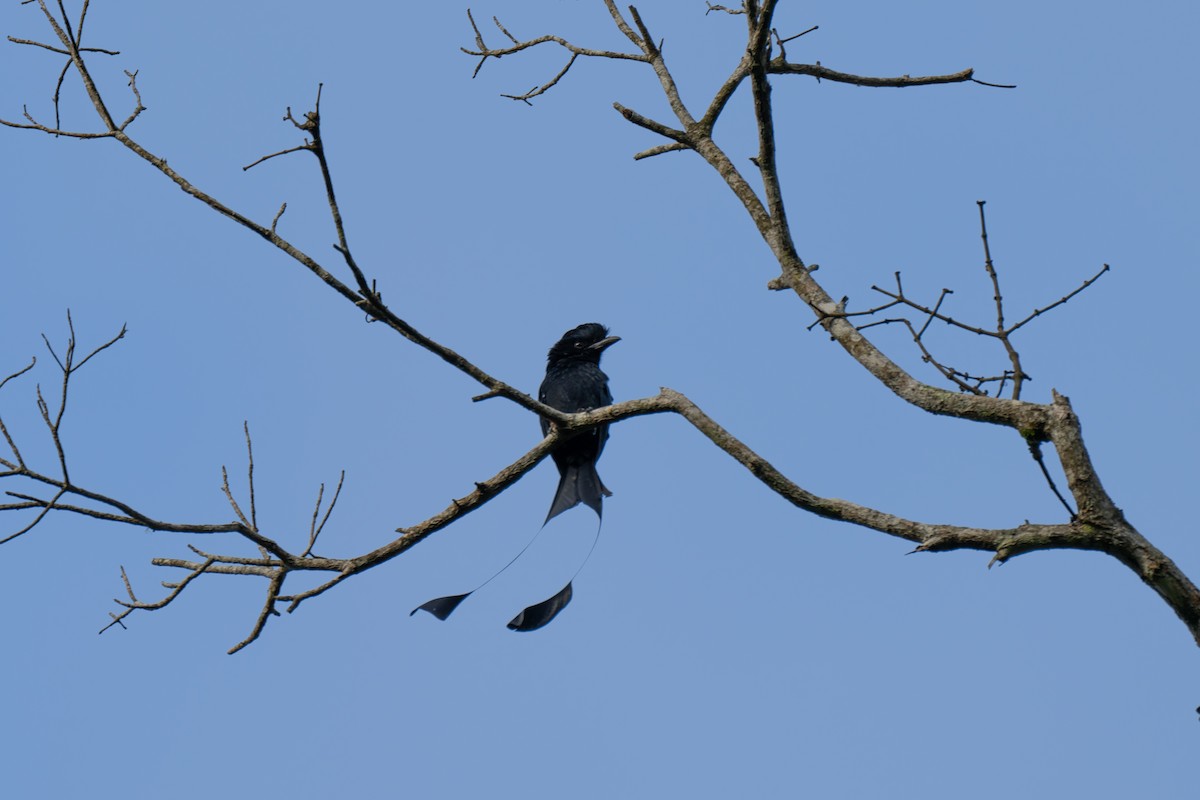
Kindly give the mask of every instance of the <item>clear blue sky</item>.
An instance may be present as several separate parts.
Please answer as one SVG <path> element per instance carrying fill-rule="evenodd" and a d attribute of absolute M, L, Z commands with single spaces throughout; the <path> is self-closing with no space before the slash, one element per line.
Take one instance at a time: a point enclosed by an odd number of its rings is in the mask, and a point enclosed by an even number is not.
<path fill-rule="evenodd" d="M 463 523 L 271 624 L 258 644 L 229 657 L 261 608 L 261 580 L 201 579 L 177 604 L 98 637 L 125 566 L 143 598 L 158 597 L 156 556 L 187 556 L 183 539 L 58 516 L 0 550 L 0 596 L 6 614 L 3 780 L 9 797 L 688 797 L 953 798 L 1186 796 L 1196 787 L 1200 653 L 1175 615 L 1125 568 L 1096 553 L 1028 554 L 989 571 L 984 552 L 905 556 L 910 544 L 796 512 L 676 418 L 654 416 L 617 425 L 599 470 L 611 489 L 602 539 L 568 609 L 546 630 L 517 636 L 503 626 L 517 609 L 558 589 L 590 542 L 594 519 L 583 509 L 555 520 L 520 566 L 442 624 L 408 610 L 432 596 L 466 589 L 517 551 L 541 524 L 557 477 L 548 463 Z M 927 416 L 900 403 L 810 325 L 811 315 L 793 296 L 764 289 L 778 269 L 725 187 L 698 158 L 677 153 L 635 164 L 630 155 L 659 142 L 612 111 L 612 102 L 663 115 L 657 80 L 639 64 L 583 62 L 532 108 L 499 97 L 546 81 L 564 62 L 553 49 L 488 64 L 473 82 L 464 3 L 96 3 L 87 42 L 122 54 L 91 59 L 116 116 L 130 107 L 121 69 L 136 70 L 147 110 L 130 133 L 206 190 L 265 223 L 288 201 L 280 231 L 334 269 L 339 264 L 314 162 L 300 155 L 241 172 L 254 158 L 298 143 L 283 109 L 306 110 L 323 80 L 325 133 L 355 254 L 398 314 L 508 382 L 534 390 L 549 346 L 569 326 L 597 319 L 624 338 L 605 361 L 618 400 L 679 389 L 805 488 L 925 520 L 997 527 L 1064 518 L 1014 432 Z M 1012 316 L 1059 298 L 1108 261 L 1114 271 L 1018 338 L 1036 402 L 1056 388 L 1073 399 L 1105 486 L 1140 530 L 1198 579 L 1195 324 L 1197 278 L 1196 4 L 887 2 L 785 2 L 780 33 L 821 28 L 788 47 L 793 59 L 871 75 L 946 73 L 973 66 L 982 80 L 1020 85 L 1015 92 L 964 85 L 890 91 L 776 78 L 780 156 L 799 249 L 833 293 L 863 307 L 896 270 L 925 298 L 951 286 L 954 314 L 989 322 L 991 291 L 981 267 L 975 200 L 987 199 L 991 242 Z M 32 460 L 53 463 L 32 396 L 57 384 L 39 334 L 61 343 L 69 307 L 83 342 L 97 343 L 128 323 L 128 339 L 78 374 L 64 433 L 76 480 L 164 518 L 226 522 L 219 466 L 243 480 L 242 420 L 253 429 L 263 530 L 301 549 L 317 487 L 346 470 L 348 484 L 318 551 L 358 555 L 442 508 L 538 441 L 537 420 L 506 401 L 469 402 L 479 387 L 361 315 L 274 249 L 201 206 L 113 142 L 78 142 L 1 129 L 4 171 L 0 373 L 39 355 L 38 371 L 0 392 L 0 411 Z M 692 104 L 701 105 L 741 54 L 743 22 L 675 0 L 640 4 Z M 625 47 L 599 1 L 496 2 L 474 4 L 481 24 L 497 13 L 518 37 L 557 32 L 597 47 Z M 59 57 L 9 43 L 0 49 L 0 116 L 48 118 Z M 937 351 L 981 372 L 1003 365 L 999 349 L 935 330 Z M 739 164 L 752 154 L 747 96 L 739 93 L 717 133 Z M 2 33 L 45 40 L 39 11 L 11 0 L 0 7 Z M 934 380 L 899 330 L 878 330 L 877 342 L 924 380 Z M 66 80 L 64 126 L 94 128 L 74 78 Z M 198 544 L 217 551 L 241 546 L 217 537 Z"/>

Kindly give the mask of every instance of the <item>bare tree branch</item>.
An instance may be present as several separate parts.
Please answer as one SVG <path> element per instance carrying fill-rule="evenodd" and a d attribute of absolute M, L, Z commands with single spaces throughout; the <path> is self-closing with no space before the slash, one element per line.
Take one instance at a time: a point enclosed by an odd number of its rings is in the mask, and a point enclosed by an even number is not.
<path fill-rule="evenodd" d="M 706 2 L 707 7 L 706 16 L 714 11 L 723 12 L 730 15 L 742 15 L 747 13 L 745 7 L 735 9 L 721 5 L 715 5 L 710 2 Z"/>
<path fill-rule="evenodd" d="M 639 160 L 667 153 L 690 149 L 686 143 L 680 142 L 656 146 L 640 152 L 634 155 L 634 160 Z"/>
<path fill-rule="evenodd" d="M 884 77 L 864 76 L 832 70 L 819 64 L 803 64 L 788 62 L 779 57 L 769 62 L 766 69 L 770 74 L 789 75 L 805 75 L 829 81 L 867 87 L 884 88 L 902 88 L 953 83 L 960 83 L 973 81 L 974 70 L 970 68 L 953 73 L 942 75 L 912 77 L 908 75 L 893 77 Z M 996 84 L 985 84 L 999 88 L 1017 88 L 1014 86 L 1003 86 Z"/>
<path fill-rule="evenodd" d="M 316 503 L 313 513 L 308 545 L 301 554 L 301 558 L 310 556 L 317 540 L 329 519 L 338 500 L 345 478 L 345 472 L 342 470 L 333 496 L 323 516 L 318 523 L 325 486 L 322 482 L 320 486 Z"/>
<path fill-rule="evenodd" d="M 472 76 L 476 76 L 489 58 L 498 59 L 506 55 L 514 54 L 542 44 L 554 43 L 571 54 L 567 63 L 555 77 L 543 85 L 521 95 L 501 95 L 508 98 L 526 102 L 553 87 L 568 72 L 578 56 L 624 60 L 643 61 L 647 60 L 646 55 L 588 48 L 573 44 L 562 37 L 547 35 L 524 41 L 519 40 L 508 31 L 497 18 L 493 17 L 494 24 L 512 43 L 512 47 L 492 48 L 485 43 L 484 38 L 469 9 L 467 15 L 475 36 L 475 49 L 460 48 L 465 54 L 480 57 Z M 611 3 L 607 3 L 611 12 L 619 14 Z"/>
<path fill-rule="evenodd" d="M 1104 264 L 1100 270 L 1090 278 L 1086 280 L 1077 288 L 1053 303 L 1035 310 L 1022 320 L 1010 326 L 1006 331 L 1010 334 L 1019 329 L 1037 317 L 1059 306 L 1064 304 L 1090 286 L 1103 275 L 1110 270 L 1110 265 Z"/>
<path fill-rule="evenodd" d="M 980 227 L 985 259 L 985 269 L 992 283 L 994 301 L 997 315 L 996 336 L 1002 343 L 1012 365 L 1012 391 L 1011 395 L 1014 400 L 1020 399 L 1021 388 L 1027 376 L 1022 368 L 1020 358 L 1009 337 L 1009 332 L 1005 327 L 1003 301 L 998 274 L 994 267 L 988 241 L 984 207 L 986 201 L 977 201 L 980 218 Z"/>
<path fill-rule="evenodd" d="M 275 610 L 274 605 L 278 598 L 286 573 L 280 569 L 270 580 L 264 605 L 251 631 L 246 638 L 226 652 L 231 655 L 237 652 L 257 639 L 261 633 L 269 617 L 273 615 L 278 616 L 279 612 Z"/>
<path fill-rule="evenodd" d="M 545 83 L 530 90 L 520 95 L 501 94 L 504 97 L 524 102 L 528 105 L 533 105 L 529 102 L 533 98 L 541 95 L 557 84 L 561 78 L 565 76 L 574 63 L 579 54 L 574 52 L 566 64 L 555 76 Z"/>
<path fill-rule="evenodd" d="M 571 415 L 555 410 L 495 378 L 458 353 L 419 332 L 384 304 L 380 291 L 352 255 L 321 136 L 320 85 L 313 110 L 296 119 L 289 108 L 284 119 L 307 137 L 303 143 L 254 160 L 245 170 L 281 155 L 307 150 L 316 156 L 335 234 L 349 277 L 344 280 L 277 233 L 284 203 L 268 228 L 206 193 L 128 135 L 125 129 L 144 109 L 135 74 L 126 72 L 136 107 L 123 123 L 116 124 L 91 76 L 84 53 L 105 51 L 81 46 L 87 0 L 74 27 L 60 0 L 56 16 L 44 0 L 36 0 L 59 45 L 20 41 L 68 57 L 57 86 L 70 69 L 78 74 L 100 122 L 100 132 L 63 131 L 55 89 L 55 126 L 41 125 L 25 110 L 26 123 L 0 121 L 8 126 L 75 138 L 112 138 L 174 182 L 182 191 L 283 251 L 359 310 L 478 382 L 486 390 L 475 398 L 504 397 L 553 423 L 550 433 L 533 448 L 439 512 L 410 527 L 396 529 L 397 538 L 371 551 L 351 558 L 323 558 L 311 554 L 341 491 L 343 475 L 328 507 L 318 523 L 325 487 L 320 488 L 303 550 L 298 553 L 258 530 L 252 445 L 246 424 L 249 515 L 237 504 L 224 467 L 222 488 L 237 520 L 223 523 L 182 523 L 151 518 L 128 503 L 73 481 L 60 433 L 72 374 L 123 336 L 125 330 L 76 364 L 74 323 L 63 358 L 45 341 L 62 374 L 61 400 L 54 414 L 38 387 L 37 406 L 58 454 L 59 478 L 26 464 L 9 429 L 0 426 L 12 455 L 0 477 L 28 481 L 47 493 L 8 491 L 19 502 L 0 505 L 0 511 L 37 512 L 14 536 L 32 529 L 53 510 L 175 534 L 233 534 L 258 548 L 258 557 L 209 553 L 189 544 L 198 559 L 156 558 L 153 565 L 187 572 L 156 602 L 138 601 L 123 569 L 122 576 L 129 598 L 106 628 L 118 624 L 133 611 L 167 607 L 190 583 L 205 574 L 249 575 L 269 581 L 264 602 L 247 637 L 229 650 L 234 653 L 258 638 L 282 601 L 291 611 L 354 575 L 398 557 L 419 542 L 488 502 L 534 468 L 561 440 L 593 427 L 647 414 L 678 414 L 768 487 L 804 511 L 874 530 L 915 543 L 917 552 L 973 548 L 994 553 L 993 564 L 1036 549 L 1069 548 L 1103 551 L 1122 561 L 1169 604 L 1200 644 L 1200 590 L 1167 558 L 1129 524 L 1101 484 L 1084 444 L 1079 421 L 1066 398 L 1053 391 L 1049 404 L 1020 400 L 1022 384 L 1029 379 L 1008 337 L 1037 316 L 1065 303 L 1096 280 L 1108 267 L 1063 298 L 1006 327 L 998 274 L 992 261 L 981 203 L 979 208 L 986 270 L 993 287 L 997 319 L 995 331 L 957 321 L 942 310 L 950 291 L 945 289 L 931 308 L 907 298 L 897 272 L 895 293 L 876 288 L 890 300 L 867 312 L 846 312 L 846 298 L 835 302 L 800 258 L 787 218 L 783 182 L 778 171 L 770 76 L 805 75 L 837 83 L 894 88 L 977 81 L 970 69 L 939 76 L 884 78 L 857 75 L 787 61 L 782 39 L 772 26 L 777 0 L 745 0 L 740 10 L 710 4 L 708 9 L 746 17 L 748 39 L 743 57 L 715 92 L 699 120 L 689 110 L 649 23 L 631 6 L 628 21 L 612 0 L 603 0 L 615 26 L 638 51 L 630 53 L 582 47 L 554 34 L 521 41 L 495 19 L 498 30 L 512 45 L 491 49 L 468 11 L 475 37 L 476 75 L 485 62 L 550 43 L 570 53 L 566 66 L 544 84 L 511 98 L 526 102 L 559 84 L 579 57 L 632 61 L 649 65 L 676 122 L 653 120 L 618 103 L 613 106 L 630 122 L 669 140 L 639 152 L 638 159 L 683 149 L 693 151 L 718 173 L 743 206 L 781 268 L 770 288 L 792 290 L 814 313 L 818 323 L 851 357 L 903 400 L 930 413 L 1006 426 L 1019 432 L 1054 493 L 1071 516 L 1070 522 L 1025 523 L 1015 528 L 993 529 L 913 521 L 848 501 L 815 495 L 785 476 L 681 394 L 665 388 L 657 395 Z M 1002 340 L 1011 365 L 1000 376 L 980 377 L 936 361 L 923 340 L 934 319 L 961 330 Z M 715 124 L 737 89 L 749 79 L 758 138 L 757 167 L 762 196 L 714 139 Z M 862 331 L 894 322 L 906 325 L 922 354 L 958 392 L 919 382 L 872 343 Z M 1044 441 L 1054 445 L 1075 512 L 1055 484 L 1039 449 Z M 850 319 L 901 306 L 923 315 L 919 325 L 904 317 L 857 325 Z M 282 591 L 290 572 L 330 573 L 319 585 L 286 595 Z M 1012 386 L 1012 398 L 988 395 L 982 385 Z M 0 386 L 32 369 L 32 364 L 0 382 Z"/>

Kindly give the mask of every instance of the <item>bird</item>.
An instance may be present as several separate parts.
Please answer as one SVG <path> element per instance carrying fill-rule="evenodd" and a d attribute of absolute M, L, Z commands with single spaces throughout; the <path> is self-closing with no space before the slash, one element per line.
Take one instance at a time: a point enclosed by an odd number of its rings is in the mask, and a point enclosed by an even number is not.
<path fill-rule="evenodd" d="M 539 389 L 538 401 L 560 411 L 574 413 L 610 405 L 613 399 L 608 386 L 608 377 L 599 368 L 600 357 L 607 348 L 619 341 L 620 337 L 610 335 L 607 327 L 595 322 L 582 324 L 566 332 L 548 351 L 545 377 Z M 602 424 L 566 438 L 556 444 L 551 454 L 560 474 L 559 484 L 543 526 L 556 516 L 582 503 L 590 507 L 602 521 L 602 498 L 612 494 L 602 482 L 596 470 L 596 463 L 608 438 L 608 425 Z M 573 596 L 573 576 L 563 589 L 548 599 L 524 609 L 506 625 L 511 630 L 525 632 L 543 627 L 565 608 Z M 465 599 L 499 575 L 524 553 L 524 549 L 503 568 L 474 589 L 464 594 L 435 598 L 414 609 L 410 616 L 422 609 L 444 621 Z M 543 436 L 550 434 L 553 423 L 544 417 L 539 420 Z"/>
<path fill-rule="evenodd" d="M 539 401 L 558 410 L 573 413 L 611 405 L 612 399 L 607 376 L 599 368 L 600 358 L 605 349 L 619 341 L 620 337 L 609 335 L 607 328 L 597 323 L 585 323 L 565 333 L 548 353 L 546 375 L 539 389 Z M 550 453 L 560 473 L 560 482 L 545 522 L 582 502 L 594 510 L 598 517 L 602 517 L 602 497 L 612 495 L 600 479 L 596 469 L 596 463 L 608 438 L 608 425 L 599 425 L 561 442 Z M 541 418 L 542 435 L 547 435 L 552 427 L 549 419 Z"/>

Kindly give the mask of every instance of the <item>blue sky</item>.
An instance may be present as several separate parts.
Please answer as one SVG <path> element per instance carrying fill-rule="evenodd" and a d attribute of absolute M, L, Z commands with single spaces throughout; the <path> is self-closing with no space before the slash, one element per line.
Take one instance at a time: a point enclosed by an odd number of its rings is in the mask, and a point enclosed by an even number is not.
<path fill-rule="evenodd" d="M 0 595 L 7 609 L 5 791 L 15 797 L 401 796 L 962 798 L 1178 796 L 1194 788 L 1200 657 L 1184 626 L 1131 572 L 1105 556 L 1068 551 L 1027 555 L 988 571 L 984 552 L 907 555 L 910 544 L 796 512 L 675 417 L 630 419 L 615 428 L 599 469 L 610 489 L 602 538 L 563 616 L 537 634 L 513 635 L 503 625 L 518 609 L 557 590 L 590 544 L 595 519 L 584 509 L 555 520 L 521 563 L 443 623 L 407 612 L 432 596 L 466 590 L 518 551 L 542 522 L 557 477 L 548 463 L 462 523 L 270 624 L 260 642 L 231 657 L 261 607 L 262 581 L 213 576 L 196 583 L 173 606 L 98 637 L 125 567 L 144 598 L 172 576 L 148 562 L 189 553 L 178 538 L 58 516 L 0 549 Z M 805 488 L 920 519 L 991 527 L 1062 520 L 1063 514 L 1014 432 L 928 416 L 897 401 L 823 336 L 796 298 L 764 289 L 778 269 L 730 193 L 699 159 L 678 153 L 636 163 L 630 155 L 659 142 L 612 111 L 614 100 L 651 116 L 666 112 L 656 80 L 643 65 L 584 61 L 532 108 L 499 97 L 543 83 L 564 63 L 553 49 L 489 63 L 473 81 L 465 7 L 448 2 L 344 8 L 327 3 L 97 3 L 88 18 L 89 44 L 122 52 L 91 60 L 116 117 L 130 107 L 122 69 L 135 70 L 147 110 L 129 133 L 207 191 L 264 223 L 287 201 L 280 231 L 332 269 L 339 265 L 315 163 L 297 154 L 242 172 L 257 157 L 298 143 L 282 112 L 308 110 L 322 81 L 324 131 L 352 247 L 396 313 L 500 378 L 532 392 L 548 347 L 566 328 L 596 319 L 624 338 L 604 358 L 618 400 L 677 388 Z M 956 317 L 992 320 L 974 202 L 986 198 L 992 248 L 1012 318 L 1064 295 L 1108 262 L 1114 269 L 1088 291 L 1018 335 L 1034 402 L 1056 389 L 1072 398 L 1103 481 L 1133 523 L 1195 578 L 1200 568 L 1193 504 L 1198 443 L 1193 311 L 1197 294 L 1196 5 L 1188 3 L 881 3 L 785 2 L 776 19 L 782 34 L 821 27 L 788 47 L 791 58 L 867 75 L 948 73 L 968 67 L 1014 91 L 959 85 L 893 91 L 775 79 L 780 161 L 798 248 L 831 292 L 862 308 L 901 269 L 908 290 L 930 299 L 949 286 Z M 302 550 L 318 485 L 347 482 L 318 551 L 342 557 L 367 551 L 461 496 L 538 441 L 537 420 L 506 401 L 469 402 L 479 387 L 361 315 L 279 252 L 195 202 L 112 141 L 78 142 L 5 129 L 0 374 L 40 357 L 37 371 L 0 391 L 0 412 L 31 461 L 54 463 L 33 396 L 58 384 L 39 334 L 63 342 L 68 307 L 84 347 L 129 326 L 128 338 L 78 373 L 63 434 L 75 479 L 162 518 L 226 522 L 220 465 L 244 488 L 243 419 L 254 433 L 259 520 L 266 532 Z M 740 57 L 743 23 L 679 1 L 640 3 L 691 103 L 701 105 Z M 497 2 L 472 6 L 481 24 L 496 13 L 518 37 L 554 32 L 602 49 L 625 46 L 599 1 Z M 59 57 L 10 43 L 0 49 L 0 116 L 48 118 Z M 1001 368 L 1000 349 L 936 329 L 935 351 L 979 371 Z M 747 94 L 737 95 L 717 133 L 739 164 L 753 154 Z M 0 12 L 5 35 L 46 39 L 37 7 L 8 2 Z M 874 340 L 923 380 L 936 380 L 898 328 Z M 76 80 L 67 79 L 63 125 L 93 129 Z"/>

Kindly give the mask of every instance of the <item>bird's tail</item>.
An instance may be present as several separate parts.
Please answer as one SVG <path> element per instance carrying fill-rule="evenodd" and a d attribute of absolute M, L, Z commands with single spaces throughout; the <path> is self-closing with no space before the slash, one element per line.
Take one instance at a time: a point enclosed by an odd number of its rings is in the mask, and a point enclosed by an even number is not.
<path fill-rule="evenodd" d="M 593 463 L 567 466 L 561 476 L 559 485 L 546 522 L 582 502 L 593 509 L 602 521 L 602 498 L 612 494 L 602 483 Z M 508 624 L 509 629 L 516 631 L 532 631 L 544 626 L 566 607 L 573 595 L 572 583 L 589 559 L 597 544 L 600 530 L 598 525 L 595 538 L 587 555 L 571 580 L 553 597 L 525 609 Z M 539 535 L 535 534 L 528 544 L 504 567 L 474 589 L 464 594 L 435 598 L 412 610 L 410 616 L 423 609 L 441 620 L 445 620 L 464 600 L 503 573 L 531 546 Z"/>
<path fill-rule="evenodd" d="M 550 622 L 566 607 L 573 597 L 573 582 L 590 559 L 598 542 L 602 520 L 598 520 L 597 529 L 591 547 L 570 580 L 560 591 L 550 598 L 524 609 L 507 624 L 508 629 L 521 632 L 537 630 Z"/>
<path fill-rule="evenodd" d="M 602 517 L 602 498 L 612 494 L 603 484 L 596 470 L 595 464 L 590 462 L 576 465 L 568 465 L 562 472 L 560 480 L 552 505 L 546 518 L 545 522 L 582 502 L 594 510 L 598 517 Z"/>
<path fill-rule="evenodd" d="M 425 603 L 410 611 L 410 616 L 415 615 L 417 611 L 424 610 L 441 620 L 446 620 L 450 615 L 463 601 L 498 577 L 510 567 L 530 548 L 540 535 L 542 529 L 539 529 L 524 547 L 502 568 L 467 593 L 436 598 Z"/>

